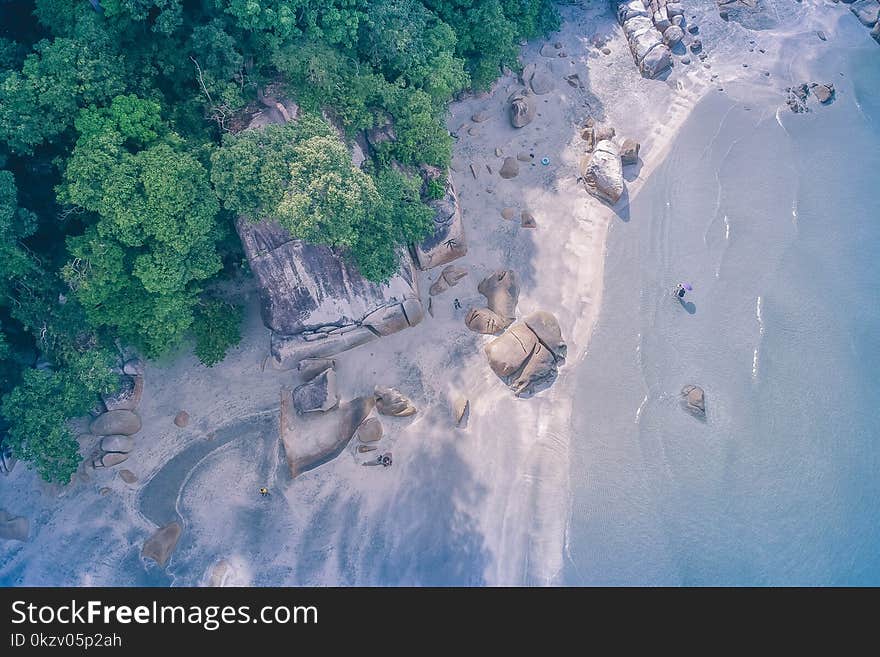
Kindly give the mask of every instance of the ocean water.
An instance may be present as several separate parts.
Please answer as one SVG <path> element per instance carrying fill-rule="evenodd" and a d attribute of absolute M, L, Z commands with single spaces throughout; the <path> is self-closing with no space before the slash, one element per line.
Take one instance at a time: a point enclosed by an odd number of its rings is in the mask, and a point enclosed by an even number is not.
<path fill-rule="evenodd" d="M 812 66 L 813 79 L 833 80 L 839 92 L 834 103 L 797 116 L 785 108 L 779 82 L 760 91 L 732 94 L 712 92 L 692 113 L 670 153 L 632 203 L 628 222 L 614 225 L 609 239 L 603 309 L 586 358 L 578 367 L 579 412 L 573 420 L 572 503 L 563 583 L 644 585 L 880 585 L 880 169 L 880 50 L 869 44 L 828 55 Z M 679 392 L 688 383 L 706 390 L 708 417 L 704 424 L 681 410 Z M 686 309 L 669 292 L 679 279 L 694 283 Z"/>

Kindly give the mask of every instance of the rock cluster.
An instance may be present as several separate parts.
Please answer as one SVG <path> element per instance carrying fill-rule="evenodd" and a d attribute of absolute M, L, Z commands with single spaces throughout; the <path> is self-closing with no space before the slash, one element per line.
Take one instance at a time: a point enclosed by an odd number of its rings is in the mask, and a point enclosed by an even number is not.
<path fill-rule="evenodd" d="M 871 29 L 871 36 L 880 44 L 880 0 L 855 0 L 850 6 L 851 11 L 863 25 Z"/>
<path fill-rule="evenodd" d="M 835 99 L 836 93 L 833 83 L 822 84 L 813 82 L 809 84 L 805 83 L 792 87 L 786 88 L 787 96 L 786 103 L 793 113 L 805 113 L 810 111 L 808 104 L 808 99 L 811 93 L 820 104 L 830 104 Z"/>
<path fill-rule="evenodd" d="M 140 431 L 142 426 L 141 417 L 135 412 L 141 399 L 144 387 L 143 362 L 135 358 L 123 364 L 119 378 L 119 387 L 116 392 L 102 396 L 103 404 L 107 410 L 93 419 L 90 425 L 90 436 L 82 436 L 93 441 L 92 436 L 100 437 L 98 448 L 93 453 L 90 460 L 93 467 L 98 468 L 115 466 L 127 460 L 135 445 L 134 435 Z"/>
<path fill-rule="evenodd" d="M 552 382 L 558 372 L 558 366 L 564 363 L 567 347 L 562 337 L 560 328 L 554 315 L 544 311 L 538 311 L 511 325 L 507 331 L 488 344 L 484 349 L 493 372 L 508 384 L 518 397 L 533 394 L 540 385 Z"/>
<path fill-rule="evenodd" d="M 617 18 L 623 29 L 635 61 L 642 75 L 648 78 L 655 78 L 672 66 L 672 58 L 670 49 L 664 41 L 663 33 L 655 25 L 652 12 L 648 10 L 643 0 L 629 0 L 618 5 L 617 12 Z M 668 16 L 669 8 L 674 3 L 664 4 L 662 11 L 664 16 Z M 676 10 L 681 15 L 680 5 L 675 4 Z M 667 23 L 665 30 L 672 24 Z"/>

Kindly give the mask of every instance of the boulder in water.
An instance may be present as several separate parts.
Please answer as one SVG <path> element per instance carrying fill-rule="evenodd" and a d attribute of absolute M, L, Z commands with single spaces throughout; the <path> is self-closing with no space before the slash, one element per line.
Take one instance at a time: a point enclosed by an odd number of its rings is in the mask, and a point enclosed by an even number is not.
<path fill-rule="evenodd" d="M 811 87 L 812 92 L 820 103 L 827 104 L 833 100 L 835 96 L 834 84 L 828 83 L 830 84 L 813 84 Z"/>
<path fill-rule="evenodd" d="M 616 203 L 623 194 L 624 186 L 622 164 L 618 147 L 612 142 L 608 140 L 598 142 L 594 151 L 585 164 L 582 173 L 587 190 L 594 196 L 612 204 Z"/>
<path fill-rule="evenodd" d="M 325 412 L 335 408 L 339 403 L 339 397 L 335 370 L 328 368 L 309 381 L 293 389 L 293 405 L 299 414 L 315 412 Z"/>
<path fill-rule="evenodd" d="M 534 216 L 530 211 L 524 210 L 521 214 L 521 227 L 526 228 L 536 228 L 537 224 L 536 220 Z"/>
<path fill-rule="evenodd" d="M 120 410 L 109 411 L 101 415 L 93 421 L 90 426 L 90 430 L 92 434 L 103 436 L 115 434 L 132 435 L 140 431 L 142 425 L 140 417 L 135 413 L 129 410 Z"/>
<path fill-rule="evenodd" d="M 639 156 L 640 143 L 630 138 L 624 140 L 620 148 L 621 163 L 625 165 L 637 164 Z"/>
<path fill-rule="evenodd" d="M 694 385 L 687 385 L 682 388 L 681 394 L 682 396 L 682 403 L 685 410 L 698 419 L 705 421 L 706 415 L 705 394 L 703 389 Z"/>
<path fill-rule="evenodd" d="M 858 19 L 861 23 L 867 27 L 874 27 L 878 22 L 878 14 L 880 14 L 880 4 L 875 0 L 857 0 L 850 5 L 850 10 Z"/>
<path fill-rule="evenodd" d="M 154 560 L 159 566 L 164 568 L 174 550 L 181 535 L 182 529 L 179 523 L 175 521 L 159 529 L 145 541 L 142 551 L 142 556 Z"/>
<path fill-rule="evenodd" d="M 184 428 L 188 425 L 189 421 L 189 415 L 186 411 L 182 410 L 175 415 L 174 421 L 173 419 L 174 424 L 180 428 Z"/>
<path fill-rule="evenodd" d="M 417 410 L 412 401 L 395 388 L 380 386 L 376 386 L 374 390 L 374 395 L 376 399 L 376 407 L 379 413 L 383 415 L 398 417 L 404 417 L 416 414 Z"/>

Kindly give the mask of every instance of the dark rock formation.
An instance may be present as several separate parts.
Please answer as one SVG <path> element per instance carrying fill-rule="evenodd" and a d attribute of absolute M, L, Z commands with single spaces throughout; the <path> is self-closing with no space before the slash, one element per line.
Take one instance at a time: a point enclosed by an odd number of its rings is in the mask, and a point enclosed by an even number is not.
<path fill-rule="evenodd" d="M 706 413 L 705 394 L 702 388 L 694 385 L 687 385 L 682 388 L 681 394 L 682 396 L 682 405 L 685 410 L 698 419 L 705 421 L 706 417 Z"/>
<path fill-rule="evenodd" d="M 425 270 L 448 263 L 467 254 L 467 246 L 458 198 L 451 176 L 445 183 L 445 194 L 443 198 L 431 201 L 427 204 L 435 211 L 434 222 L 434 228 L 433 233 L 414 248 L 415 262 L 420 269 Z"/>
<path fill-rule="evenodd" d="M 328 368 L 309 381 L 293 389 L 293 406 L 299 414 L 315 412 L 326 412 L 336 407 L 339 403 L 339 397 L 337 386 L 335 370 Z"/>

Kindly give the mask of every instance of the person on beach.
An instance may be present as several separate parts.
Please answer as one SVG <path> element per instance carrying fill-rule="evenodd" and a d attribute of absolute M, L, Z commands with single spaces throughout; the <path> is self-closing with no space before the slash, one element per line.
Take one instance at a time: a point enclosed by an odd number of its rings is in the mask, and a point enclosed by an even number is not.
<path fill-rule="evenodd" d="M 461 309 L 461 304 L 458 298 L 455 298 L 454 301 L 454 309 L 458 310 Z"/>
<path fill-rule="evenodd" d="M 692 290 L 692 286 L 687 283 L 679 282 L 675 289 L 675 294 L 679 299 L 683 299 L 688 291 Z"/>

